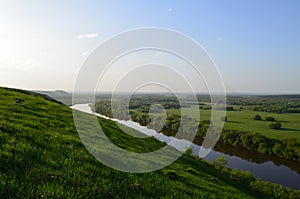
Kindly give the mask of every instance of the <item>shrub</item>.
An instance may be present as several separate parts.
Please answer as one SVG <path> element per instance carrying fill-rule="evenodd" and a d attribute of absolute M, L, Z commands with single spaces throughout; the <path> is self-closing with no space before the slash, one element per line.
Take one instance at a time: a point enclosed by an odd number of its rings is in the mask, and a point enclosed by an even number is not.
<path fill-rule="evenodd" d="M 215 167 L 222 167 L 226 166 L 227 162 L 227 160 L 225 156 L 221 156 L 217 158 L 216 158 L 213 163 L 214 163 Z"/>
<path fill-rule="evenodd" d="M 259 115 L 255 115 L 254 118 L 254 120 L 262 120 L 262 117 Z"/>
<path fill-rule="evenodd" d="M 226 111 L 234 111 L 234 107 L 226 107 Z"/>
<path fill-rule="evenodd" d="M 269 128 L 274 129 L 280 129 L 282 125 L 280 124 L 282 123 L 277 122 L 275 123 L 273 123 L 269 124 Z"/>
<path fill-rule="evenodd" d="M 177 178 L 177 172 L 174 170 L 168 170 L 166 173 L 166 174 L 169 178 L 173 180 Z"/>
<path fill-rule="evenodd" d="M 275 118 L 273 117 L 266 117 L 265 120 L 268 121 L 275 121 Z"/>
<path fill-rule="evenodd" d="M 184 152 L 184 154 L 189 155 L 193 154 L 192 153 L 192 149 L 191 148 L 187 148 Z"/>
<path fill-rule="evenodd" d="M 254 176 L 248 171 L 240 171 L 236 169 L 232 169 L 230 173 L 230 177 L 234 180 L 239 181 L 241 181 L 247 185 L 256 180 Z"/>

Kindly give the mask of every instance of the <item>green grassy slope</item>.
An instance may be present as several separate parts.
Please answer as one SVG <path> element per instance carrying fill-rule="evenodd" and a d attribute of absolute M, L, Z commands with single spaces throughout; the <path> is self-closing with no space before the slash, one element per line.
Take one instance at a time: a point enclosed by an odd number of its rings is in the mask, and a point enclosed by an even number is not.
<path fill-rule="evenodd" d="M 132 174 L 120 172 L 110 168 L 97 161 L 93 156 L 89 154 L 80 141 L 73 123 L 72 112 L 68 107 L 45 99 L 43 97 L 8 89 L 0 88 L 0 198 L 123 198 L 196 198 L 252 198 L 245 191 L 231 181 L 218 174 L 211 168 L 189 156 L 185 155 L 167 168 L 154 172 L 142 174 Z M 117 140 L 119 135 L 125 149 L 128 142 L 133 149 L 135 144 L 130 137 L 120 133 L 113 122 L 101 119 L 105 130 L 110 131 L 110 136 Z M 153 138 L 142 144 L 147 148 L 159 148 L 162 144 Z M 169 170 L 174 170 L 177 175 L 176 179 L 167 176 Z"/>

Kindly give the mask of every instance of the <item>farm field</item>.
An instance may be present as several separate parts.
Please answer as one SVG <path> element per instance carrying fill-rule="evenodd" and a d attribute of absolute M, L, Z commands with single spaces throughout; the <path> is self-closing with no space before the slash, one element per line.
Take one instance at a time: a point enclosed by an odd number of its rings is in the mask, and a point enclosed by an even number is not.
<path fill-rule="evenodd" d="M 270 138 L 284 139 L 287 138 L 300 138 L 300 113 L 281 113 L 281 114 L 261 112 L 249 110 L 243 110 L 241 111 L 227 111 L 226 113 L 227 117 L 227 121 L 224 126 L 225 129 L 236 129 L 241 131 L 250 132 L 255 132 L 263 135 Z M 271 129 L 267 126 L 271 123 L 268 121 L 260 120 L 255 120 L 252 118 L 256 115 L 260 115 L 263 119 L 266 117 L 273 117 L 282 124 L 282 128 L 279 130 Z M 211 110 L 200 110 L 200 120 L 210 120 Z M 181 114 L 179 109 L 169 109 L 168 112 L 177 114 Z M 192 113 L 188 110 L 194 109 L 191 107 L 189 108 L 184 108 L 187 112 Z M 189 114 L 185 116 L 192 117 L 197 117 L 194 115 Z"/>

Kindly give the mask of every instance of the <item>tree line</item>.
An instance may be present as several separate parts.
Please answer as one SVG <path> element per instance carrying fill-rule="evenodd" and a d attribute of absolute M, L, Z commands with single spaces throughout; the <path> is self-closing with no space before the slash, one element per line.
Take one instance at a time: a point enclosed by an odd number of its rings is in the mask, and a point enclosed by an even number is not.
<path fill-rule="evenodd" d="M 264 181 L 260 179 L 256 179 L 249 171 L 240 171 L 236 169 L 231 169 L 226 166 L 227 162 L 226 158 L 222 156 L 218 157 L 213 163 L 205 162 L 205 163 L 213 167 L 213 168 L 221 173 L 239 184 L 249 191 L 255 196 L 265 198 L 263 197 L 274 198 L 291 198 L 289 199 L 296 198 L 294 199 L 299 198 L 300 192 L 300 190 L 294 190 L 290 188 L 280 185 Z"/>

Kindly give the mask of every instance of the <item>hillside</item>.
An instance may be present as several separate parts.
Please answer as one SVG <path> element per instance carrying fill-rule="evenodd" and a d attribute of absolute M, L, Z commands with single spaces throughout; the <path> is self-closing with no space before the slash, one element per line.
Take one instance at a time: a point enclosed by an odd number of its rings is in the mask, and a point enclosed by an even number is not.
<path fill-rule="evenodd" d="M 168 167 L 151 173 L 135 174 L 124 173 L 110 168 L 97 161 L 85 148 L 78 137 L 73 121 L 71 109 L 44 96 L 25 91 L 0 88 L 0 198 L 125 198 L 252 198 L 247 191 L 229 179 L 218 173 L 211 167 L 187 155 L 183 155 L 180 159 Z M 111 137 L 122 140 L 123 147 L 128 149 L 140 146 L 135 140 L 119 132 L 116 126 L 113 122 L 101 119 L 105 131 L 109 132 Z M 154 139 L 150 139 L 142 145 L 146 148 L 160 148 L 162 144 Z M 175 173 L 175 177 L 170 177 L 169 173 Z"/>
<path fill-rule="evenodd" d="M 66 105 L 71 106 L 72 102 L 72 94 L 62 90 L 58 90 L 54 91 L 34 91 L 32 92 L 39 93 L 45 95 L 46 95 L 61 102 Z"/>

